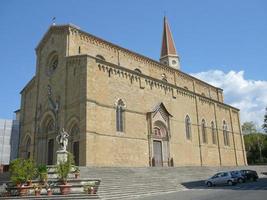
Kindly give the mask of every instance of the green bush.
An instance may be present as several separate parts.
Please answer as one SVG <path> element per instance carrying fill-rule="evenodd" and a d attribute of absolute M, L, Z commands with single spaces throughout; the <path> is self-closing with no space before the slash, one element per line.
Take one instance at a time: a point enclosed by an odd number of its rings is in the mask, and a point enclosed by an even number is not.
<path fill-rule="evenodd" d="M 36 165 L 35 164 L 33 160 L 29 159 L 24 160 L 26 159 L 19 158 L 12 161 L 11 161 L 10 165 L 11 181 L 16 184 L 19 184 L 24 183 L 29 180 L 31 180 L 36 177 L 37 173 Z"/>
<path fill-rule="evenodd" d="M 38 165 L 38 171 L 39 175 L 41 173 L 47 173 L 48 172 L 47 167 L 47 166 L 43 164 L 39 164 L 41 165 Z"/>
<path fill-rule="evenodd" d="M 28 160 L 24 160 L 24 166 L 26 174 L 26 181 L 31 180 L 32 180 L 37 177 L 38 173 L 37 172 L 37 168 L 35 162 L 31 159 L 26 159 Z"/>
<path fill-rule="evenodd" d="M 47 173 L 48 175 L 48 170 L 46 165 L 42 164 L 41 163 L 38 167 L 38 175 L 41 181 L 46 181 L 48 176 Z"/>
<path fill-rule="evenodd" d="M 61 182 L 66 182 L 67 180 L 68 175 L 70 172 L 74 163 L 73 155 L 70 153 L 68 153 L 68 156 L 67 161 L 63 162 L 59 162 L 61 163 L 57 164 L 56 169 L 58 176 L 59 180 L 63 181 Z"/>

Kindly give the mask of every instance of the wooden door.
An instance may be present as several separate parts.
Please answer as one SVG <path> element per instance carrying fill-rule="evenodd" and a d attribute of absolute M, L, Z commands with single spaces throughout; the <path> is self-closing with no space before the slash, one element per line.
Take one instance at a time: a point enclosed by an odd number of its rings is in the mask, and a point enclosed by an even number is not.
<path fill-rule="evenodd" d="M 153 141 L 153 150 L 155 162 L 155 166 L 163 166 L 162 159 L 162 145 L 161 141 Z"/>
<path fill-rule="evenodd" d="M 54 151 L 54 139 L 49 139 L 48 144 L 48 148 L 47 152 L 48 152 L 47 160 L 47 164 L 49 165 L 53 165 L 53 159 L 54 155 L 53 157 Z"/>
<path fill-rule="evenodd" d="M 74 142 L 73 145 L 73 154 L 76 167 L 77 166 L 79 166 L 79 142 L 77 141 L 78 142 Z"/>

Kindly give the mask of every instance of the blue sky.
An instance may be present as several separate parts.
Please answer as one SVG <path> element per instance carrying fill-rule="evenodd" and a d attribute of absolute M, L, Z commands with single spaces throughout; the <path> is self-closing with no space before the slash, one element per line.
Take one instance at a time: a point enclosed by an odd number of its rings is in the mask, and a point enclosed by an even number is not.
<path fill-rule="evenodd" d="M 112 42 L 157 60 L 159 59 L 162 31 L 162 24 L 164 13 L 166 13 L 181 60 L 182 71 L 198 76 L 202 72 L 218 70 L 228 75 L 230 71 L 237 73 L 243 71 L 242 78 L 246 81 L 254 83 L 260 80 L 266 83 L 267 67 L 267 1 L 261 0 L 226 0 L 222 1 L 210 0 L 195 1 L 191 0 L 166 0 L 162 1 L 142 0 L 127 1 L 123 0 L 110 1 L 106 0 L 53 0 L 40 1 L 32 0 L 0 0 L 0 55 L 1 61 L 0 72 L 1 76 L 0 81 L 0 118 L 12 118 L 14 110 L 18 109 L 20 105 L 20 97 L 19 92 L 35 73 L 35 48 L 45 32 L 51 24 L 51 20 L 55 15 L 57 24 L 74 23 L 86 31 Z M 205 76 L 200 77 L 205 80 Z M 234 102 L 230 99 L 229 103 Z"/>

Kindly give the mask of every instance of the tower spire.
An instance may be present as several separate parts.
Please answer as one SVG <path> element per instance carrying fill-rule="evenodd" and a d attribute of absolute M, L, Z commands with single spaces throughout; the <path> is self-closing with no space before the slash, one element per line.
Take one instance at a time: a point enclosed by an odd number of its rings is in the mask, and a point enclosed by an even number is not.
<path fill-rule="evenodd" d="M 171 67 L 180 69 L 180 66 L 179 57 L 177 54 L 174 41 L 172 37 L 172 36 L 169 24 L 168 24 L 166 16 L 164 16 L 163 29 L 162 44 L 161 51 L 160 62 Z"/>

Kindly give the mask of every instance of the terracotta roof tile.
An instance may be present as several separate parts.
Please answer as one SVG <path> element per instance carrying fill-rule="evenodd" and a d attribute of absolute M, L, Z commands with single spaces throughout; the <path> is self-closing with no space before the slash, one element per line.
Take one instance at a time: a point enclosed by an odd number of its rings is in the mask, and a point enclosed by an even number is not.
<path fill-rule="evenodd" d="M 167 21 L 166 17 L 164 17 L 163 32 L 162 42 L 161 53 L 161 57 L 163 57 L 169 55 L 177 55 L 175 46 L 170 29 L 169 25 Z"/>

